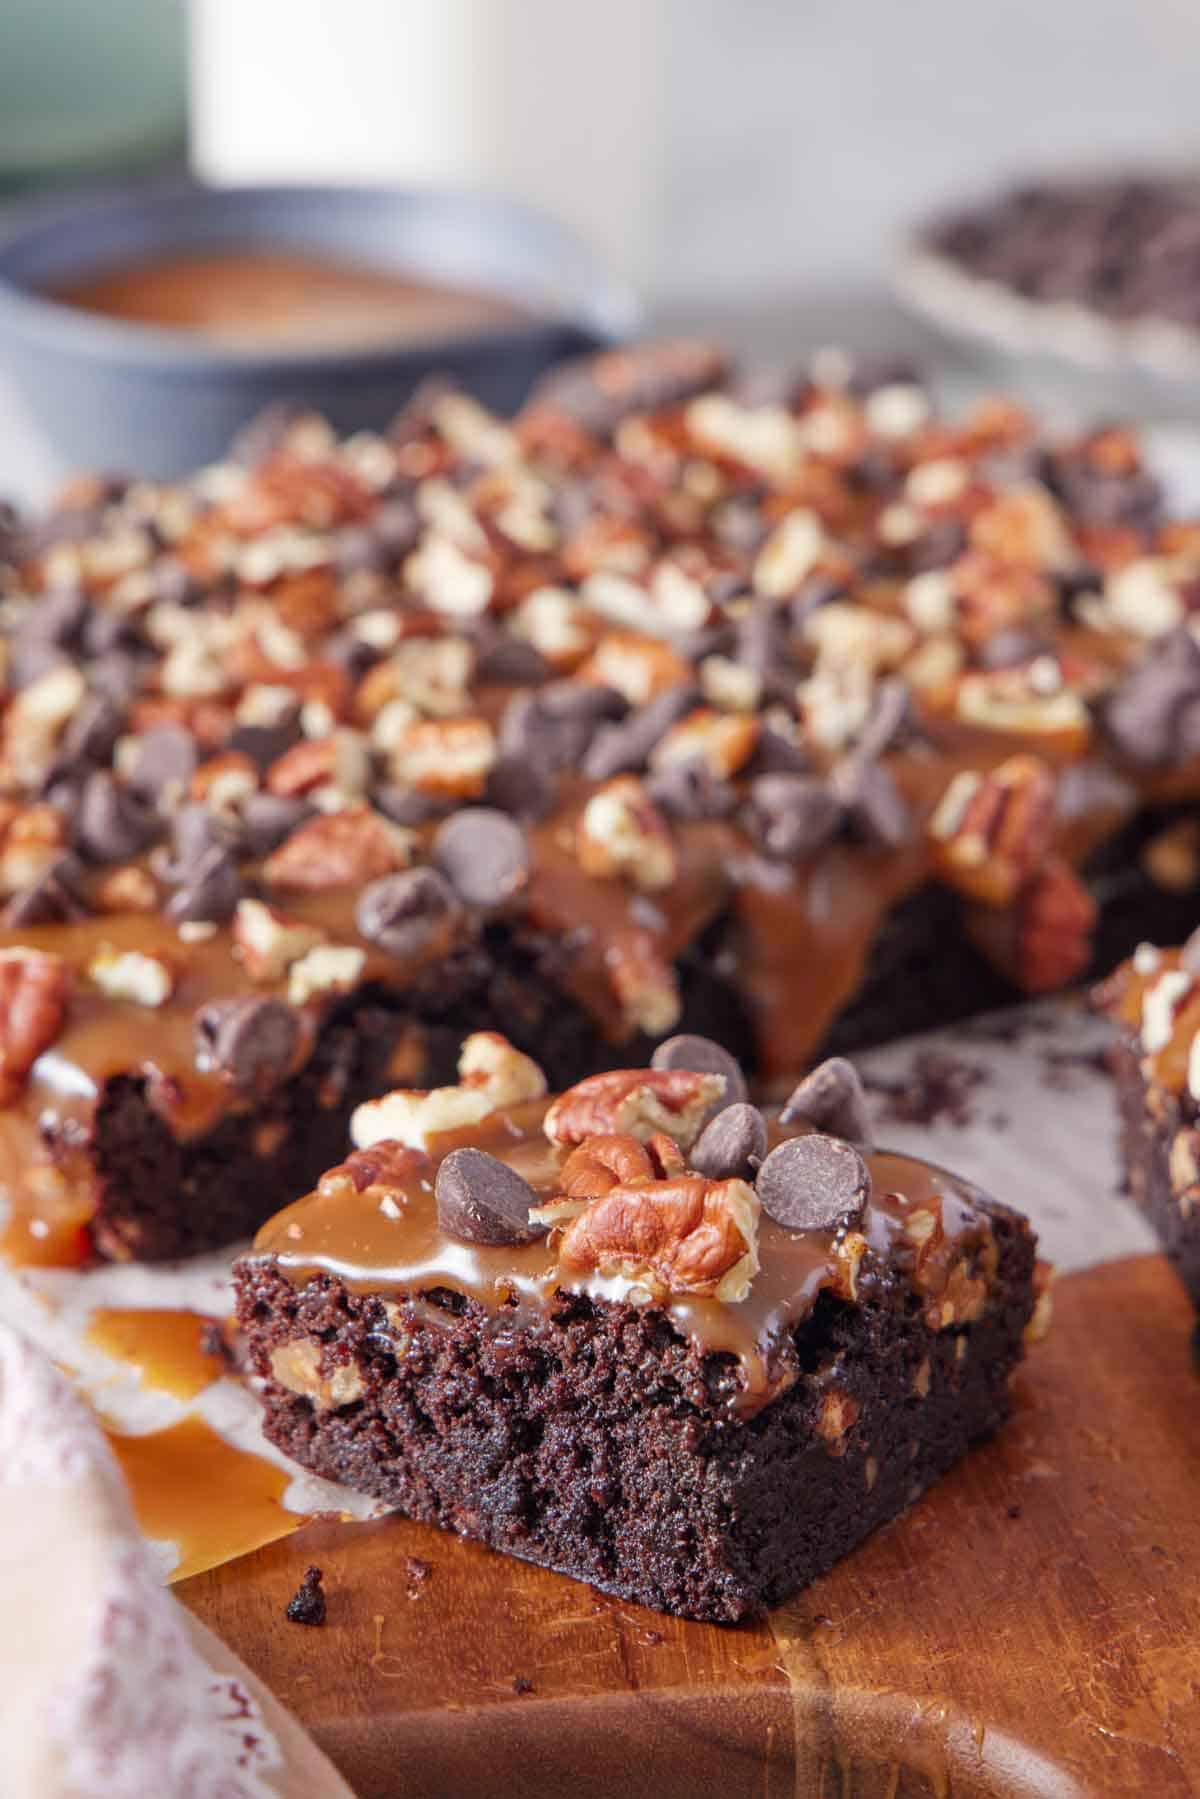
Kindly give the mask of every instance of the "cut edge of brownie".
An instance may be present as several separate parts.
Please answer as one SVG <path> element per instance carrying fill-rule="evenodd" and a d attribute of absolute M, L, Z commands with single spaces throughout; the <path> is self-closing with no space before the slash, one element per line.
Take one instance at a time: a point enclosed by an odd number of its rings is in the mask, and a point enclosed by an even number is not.
<path fill-rule="evenodd" d="M 663 1312 L 563 1293 L 542 1323 L 509 1329 L 466 1297 L 436 1290 L 401 1308 L 322 1273 L 298 1289 L 267 1259 L 246 1258 L 237 1268 L 239 1318 L 262 1389 L 265 1435 L 296 1461 L 420 1519 L 654 1609 L 731 1624 L 779 1603 L 904 1509 L 1007 1414 L 1008 1386 L 1034 1306 L 1035 1239 L 1023 1217 L 988 1202 L 999 1253 L 991 1305 L 972 1323 L 932 1330 L 911 1287 L 889 1267 L 854 1304 L 825 1293 L 793 1334 L 801 1370 L 794 1384 L 756 1413 L 740 1418 L 729 1408 L 730 1358 L 686 1341 Z M 292 1392 L 272 1378 L 272 1351 L 307 1342 L 314 1398 Z"/>
<path fill-rule="evenodd" d="M 1155 1086 L 1153 1108 L 1150 1103 L 1151 1088 L 1144 1073 L 1138 1044 L 1124 1031 L 1109 1054 L 1119 1105 L 1121 1154 L 1131 1198 L 1149 1222 L 1194 1305 L 1200 1311 L 1200 1210 L 1185 1201 L 1186 1189 L 1178 1190 L 1172 1176 L 1172 1149 L 1181 1131 L 1192 1129 L 1192 1121 L 1185 1118 L 1179 1097 Z"/>

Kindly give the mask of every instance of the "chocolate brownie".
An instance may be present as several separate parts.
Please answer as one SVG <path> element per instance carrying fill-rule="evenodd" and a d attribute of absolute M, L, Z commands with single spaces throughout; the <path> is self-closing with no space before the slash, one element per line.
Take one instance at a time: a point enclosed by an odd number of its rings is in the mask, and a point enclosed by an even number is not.
<path fill-rule="evenodd" d="M 1114 1019 L 1119 1037 L 1111 1057 L 1119 1098 L 1122 1147 L 1130 1194 L 1152 1225 L 1195 1305 L 1200 1309 L 1200 931 L 1178 949 L 1160 949 L 1145 943 L 1096 993 L 1097 1004 Z"/>
<path fill-rule="evenodd" d="M 315 417 L 273 413 L 235 443 L 226 462 L 171 484 L 97 477 L 74 483 L 46 519 L 0 526 L 0 906 L 0 1140 L 10 1253 L 162 1257 L 231 1241 L 312 1182 L 336 1155 L 354 1104 L 392 1084 L 446 1079 L 463 1032 L 494 1026 L 554 1068 L 559 1083 L 641 1058 L 667 1033 L 699 1029 L 726 1042 L 768 1092 L 783 1093 L 812 1059 L 1097 972 L 1195 902 L 1200 862 L 1189 808 L 1200 790 L 1200 647 L 1190 625 L 1200 571 L 1200 531 L 1166 519 L 1133 437 L 1115 428 L 1051 445 L 1017 406 L 995 402 L 949 424 L 903 371 L 829 360 L 798 379 L 751 383 L 704 344 L 626 350 L 554 376 L 510 424 L 442 385 L 423 388 L 389 432 L 339 440 Z"/>
<path fill-rule="evenodd" d="M 727 1623 L 780 1602 L 901 1511 L 1006 1414 L 1008 1377 L 1048 1310 L 1027 1221 L 943 1169 L 871 1147 L 864 1096 L 851 1063 L 833 1058 L 808 1075 L 775 1119 L 750 1104 L 739 1068 L 718 1044 L 683 1035 L 659 1047 L 651 1066 L 595 1074 L 547 1102 L 542 1071 L 496 1034 L 470 1036 L 454 1087 L 396 1092 L 361 1107 L 353 1120 L 354 1151 L 307 1196 L 270 1221 L 236 1269 L 238 1309 L 271 1440 L 300 1463 L 436 1525 L 662 1610 Z"/>

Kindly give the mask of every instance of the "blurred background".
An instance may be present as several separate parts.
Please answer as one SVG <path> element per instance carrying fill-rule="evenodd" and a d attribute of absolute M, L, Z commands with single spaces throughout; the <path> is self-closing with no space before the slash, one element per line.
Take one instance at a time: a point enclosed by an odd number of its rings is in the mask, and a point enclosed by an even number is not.
<path fill-rule="evenodd" d="M 150 182 L 189 170 L 208 183 L 414 183 L 487 188 L 532 201 L 570 224 L 610 273 L 637 288 L 653 324 L 711 327 L 758 356 L 801 355 L 830 338 L 874 351 L 915 350 L 953 380 L 973 378 L 976 359 L 915 320 L 889 296 L 888 269 L 906 227 L 945 202 L 1030 172 L 1200 162 L 1195 92 L 1200 63 L 1200 9 L 1188 0 L 1004 0 L 971 6 L 936 0 L 608 0 L 598 9 L 570 0 L 238 0 L 110 0 L 5 0 L 0 10 L 0 226 L 87 184 Z M 31 405 L 0 376 L 0 491 L 38 493 L 59 468 Z"/>

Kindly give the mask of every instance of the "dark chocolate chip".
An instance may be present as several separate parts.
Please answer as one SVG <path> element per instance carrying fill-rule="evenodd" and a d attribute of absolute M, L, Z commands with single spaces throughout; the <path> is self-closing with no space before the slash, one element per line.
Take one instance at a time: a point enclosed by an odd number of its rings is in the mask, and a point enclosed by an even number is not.
<path fill-rule="evenodd" d="M 737 803 L 737 794 L 732 784 L 718 777 L 701 756 L 670 764 L 647 778 L 646 789 L 655 805 L 672 821 L 708 821 L 730 816 Z"/>
<path fill-rule="evenodd" d="M 312 814 L 312 807 L 302 799 L 265 793 L 256 793 L 248 797 L 242 809 L 239 848 L 242 854 L 254 859 L 265 858 Z"/>
<path fill-rule="evenodd" d="M 837 832 L 842 818 L 842 806 L 825 779 L 816 775 L 786 774 L 764 774 L 754 778 L 749 787 L 750 822 L 755 838 L 767 855 L 781 860 L 794 861 L 813 854 L 827 844 Z"/>
<path fill-rule="evenodd" d="M 136 694 L 140 680 L 140 672 L 146 660 L 124 650 L 116 650 L 93 661 L 88 672 L 89 684 L 97 694 L 105 696 L 116 706 L 124 710 Z"/>
<path fill-rule="evenodd" d="M 195 1051 L 197 1066 L 203 1072 L 218 1071 L 240 1089 L 261 1094 L 277 1085 L 290 1072 L 300 1043 L 301 1029 L 297 1014 L 280 1000 L 255 996 L 239 999 L 212 1001 L 200 1008 L 195 1021 Z"/>
<path fill-rule="evenodd" d="M 164 725 L 154 727 L 139 737 L 137 751 L 128 777 L 130 787 L 135 791 L 157 799 L 174 799 L 186 790 L 197 768 L 199 759 L 195 741 L 191 733 L 178 725 Z"/>
<path fill-rule="evenodd" d="M 367 886 L 360 895 L 356 910 L 356 924 L 361 934 L 398 959 L 410 961 L 432 952 L 442 955 L 448 953 L 462 921 L 461 905 L 447 881 L 433 868 L 421 867 L 381 877 Z"/>
<path fill-rule="evenodd" d="M 107 693 L 92 692 L 82 703 L 69 722 L 62 738 L 58 760 L 64 766 L 79 761 L 97 763 L 108 762 L 120 734 L 123 720 L 122 710 Z"/>
<path fill-rule="evenodd" d="M 174 884 L 190 879 L 198 868 L 216 851 L 227 852 L 232 850 L 236 841 L 235 828 L 216 816 L 202 802 L 191 802 L 179 809 L 173 821 L 171 853 L 162 870 L 165 879 Z"/>
<path fill-rule="evenodd" d="M 476 651 L 475 678 L 481 682 L 524 687 L 539 687 L 551 677 L 551 666 L 532 644 L 502 629 L 489 620 L 484 620 L 475 633 Z"/>
<path fill-rule="evenodd" d="M 526 885 L 530 869 L 530 851 L 523 829 L 505 814 L 492 808 L 474 807 L 461 810 L 440 825 L 433 839 L 432 858 L 464 903 L 487 911 L 505 905 Z"/>
<path fill-rule="evenodd" d="M 299 707 L 271 725 L 237 725 L 230 735 L 226 746 L 229 751 L 247 754 L 260 770 L 265 770 L 297 743 L 302 735 L 299 720 Z"/>
<path fill-rule="evenodd" d="M 767 1152 L 768 1135 L 765 1120 L 757 1108 L 745 1102 L 738 1102 L 726 1106 L 710 1120 L 691 1149 L 688 1159 L 692 1168 L 711 1179 L 752 1179 Z"/>
<path fill-rule="evenodd" d="M 909 553 L 909 567 L 915 574 L 943 568 L 956 561 L 966 549 L 968 540 L 966 531 L 960 520 L 949 518 L 934 521 L 911 547 Z"/>
<path fill-rule="evenodd" d="M 438 1222 L 443 1232 L 459 1241 L 480 1246 L 507 1247 L 528 1244 L 544 1234 L 545 1228 L 529 1222 L 529 1210 L 538 1204 L 538 1194 L 514 1169 L 485 1152 L 471 1148 L 454 1149 L 440 1162 L 434 1183 Z"/>
<path fill-rule="evenodd" d="M 688 682 L 665 691 L 618 723 L 603 726 L 593 739 L 582 762 L 582 771 L 587 778 L 601 782 L 618 774 L 641 770 L 653 750 L 672 725 L 702 702 L 700 690 Z"/>
<path fill-rule="evenodd" d="M 286 1607 L 286 1616 L 289 1621 L 307 1626 L 316 1627 L 324 1625 L 327 1613 L 326 1596 L 322 1587 L 322 1570 L 316 1566 L 309 1566 L 299 1587 Z"/>
<path fill-rule="evenodd" d="M 332 541 L 335 572 L 342 577 L 365 573 L 381 573 L 388 568 L 393 559 L 387 547 L 376 531 L 367 526 L 348 526 L 337 531 Z"/>
<path fill-rule="evenodd" d="M 871 762 L 896 747 L 913 731 L 914 723 L 908 684 L 898 676 L 890 676 L 880 681 L 875 688 L 868 716 L 859 734 L 854 750 L 855 757 L 860 763 Z"/>
<path fill-rule="evenodd" d="M 553 773 L 579 766 L 595 733 L 605 721 L 624 716 L 628 702 L 612 688 L 562 680 L 533 692 L 516 693 L 507 705 L 501 721 L 499 743 L 501 753 L 534 760 Z"/>
<path fill-rule="evenodd" d="M 847 581 L 827 574 L 813 574 L 806 578 L 789 604 L 789 611 L 792 628 L 802 630 L 808 618 L 821 607 L 845 596 L 849 590 Z"/>
<path fill-rule="evenodd" d="M 764 1160 L 754 1183 L 764 1211 L 779 1225 L 792 1232 L 831 1231 L 860 1223 L 870 1189 L 870 1176 L 863 1158 L 853 1146 L 840 1138 L 817 1134 L 793 1138 L 777 1146 Z"/>
<path fill-rule="evenodd" d="M 393 822 L 406 828 L 414 828 L 445 816 L 453 803 L 445 797 L 425 793 L 413 788 L 385 783 L 373 788 L 371 797 L 373 805 Z"/>
<path fill-rule="evenodd" d="M 745 1078 L 737 1061 L 721 1044 L 707 1037 L 685 1033 L 666 1039 L 656 1047 L 652 1055 L 650 1066 L 658 1070 L 681 1070 L 693 1073 L 722 1075 L 726 1081 L 725 1090 L 719 1102 L 721 1108 L 746 1099 L 747 1093 Z"/>
<path fill-rule="evenodd" d="M 421 521 L 414 505 L 406 498 L 393 496 L 380 505 L 371 522 L 371 528 L 382 547 L 389 563 L 393 564 L 416 547 L 421 535 Z"/>
<path fill-rule="evenodd" d="M 812 770 L 811 759 L 801 743 L 770 726 L 762 726 L 752 764 L 753 775 L 778 774 L 810 774 Z"/>
<path fill-rule="evenodd" d="M 32 883 L 10 899 L 0 920 L 6 929 L 21 928 L 35 925 L 71 923 L 87 917 L 90 911 L 81 896 L 82 868 L 75 856 L 65 855 L 59 858 Z"/>
<path fill-rule="evenodd" d="M 863 761 L 855 755 L 844 760 L 832 770 L 830 785 L 834 794 L 845 809 L 846 820 L 855 836 L 868 845 L 879 848 L 895 849 L 908 841 L 912 832 L 912 817 L 908 805 L 890 774 L 877 761 Z"/>
<path fill-rule="evenodd" d="M 488 775 L 485 797 L 488 804 L 519 819 L 537 820 L 547 816 L 553 810 L 558 798 L 558 781 L 553 773 L 537 764 L 512 755 L 500 755 Z"/>
<path fill-rule="evenodd" d="M 783 1125 L 799 1121 L 807 1122 L 817 1130 L 842 1139 L 868 1151 L 873 1148 L 873 1132 L 863 1084 L 853 1064 L 843 1057 L 833 1057 L 822 1062 L 798 1084 L 779 1114 Z"/>
<path fill-rule="evenodd" d="M 243 893 L 243 885 L 229 851 L 214 847 L 196 863 L 166 906 L 167 914 L 173 922 L 224 922 L 232 916 Z"/>
<path fill-rule="evenodd" d="M 716 540 L 727 548 L 748 556 L 754 555 L 765 541 L 770 528 L 757 504 L 749 498 L 735 497 L 722 502 L 714 509 L 711 519 L 711 527 Z"/>
<path fill-rule="evenodd" d="M 988 670 L 1001 670 L 1020 666 L 1029 663 L 1050 647 L 1046 640 L 1020 627 L 1010 627 L 997 632 L 981 645 L 975 657 L 978 666 Z"/>
<path fill-rule="evenodd" d="M 94 771 L 84 782 L 79 798 L 75 821 L 75 836 L 78 847 L 89 859 L 103 864 L 128 861 L 138 855 L 157 835 L 160 827 L 157 817 L 137 796 L 123 788 L 108 771 Z"/>
<path fill-rule="evenodd" d="M 1200 648 L 1188 627 L 1181 625 L 1155 642 L 1142 660 L 1103 702 L 1100 712 L 1105 729 L 1120 754 L 1135 765 L 1151 767 L 1168 764 L 1179 758 L 1179 715 L 1200 696 Z"/>

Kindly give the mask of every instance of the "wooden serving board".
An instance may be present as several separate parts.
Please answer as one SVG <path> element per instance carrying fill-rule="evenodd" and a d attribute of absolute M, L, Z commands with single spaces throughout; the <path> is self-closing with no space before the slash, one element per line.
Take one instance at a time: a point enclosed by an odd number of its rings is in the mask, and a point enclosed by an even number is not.
<path fill-rule="evenodd" d="M 312 1524 L 285 1540 L 176 1589 L 304 1721 L 362 1798 L 470 1795 L 472 1799 L 718 1794 L 724 1799 L 1044 1799 L 1168 1799 L 1200 1793 L 1200 1384 L 1191 1353 L 1192 1315 L 1162 1259 L 1143 1256 L 1067 1277 L 1057 1288 L 1054 1327 L 1017 1380 L 1013 1420 L 905 1515 L 761 1626 L 721 1629 L 671 1620 L 397 1518 L 370 1525 Z M 309 1561 L 324 1567 L 330 1614 L 323 1631 L 286 1623 L 283 1607 Z"/>

